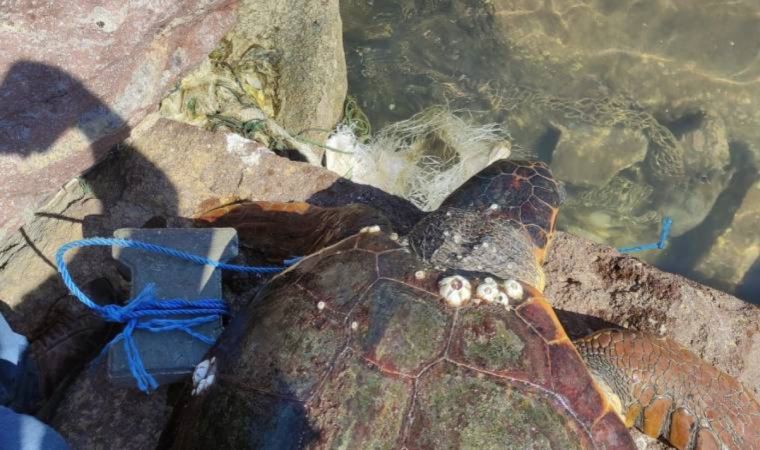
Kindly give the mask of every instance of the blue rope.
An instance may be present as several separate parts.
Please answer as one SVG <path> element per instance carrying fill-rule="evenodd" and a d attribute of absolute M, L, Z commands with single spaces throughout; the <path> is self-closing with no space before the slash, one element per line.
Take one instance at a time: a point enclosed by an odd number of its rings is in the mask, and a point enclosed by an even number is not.
<path fill-rule="evenodd" d="M 669 236 L 672 224 L 672 219 L 666 215 L 662 220 L 659 239 L 656 243 L 645 244 L 636 246 L 619 248 L 618 251 L 622 253 L 631 253 L 650 250 L 660 250 L 666 247 L 668 236 Z"/>
<path fill-rule="evenodd" d="M 72 249 L 91 246 L 113 246 L 138 249 L 170 256 L 192 262 L 199 265 L 207 265 L 219 269 L 258 274 L 270 274 L 280 272 L 285 267 L 260 267 L 229 264 L 154 244 L 132 240 L 111 238 L 90 238 L 70 242 L 60 247 L 56 254 L 56 262 L 58 270 L 65 285 L 78 300 L 100 315 L 106 321 L 121 323 L 126 323 L 124 329 L 105 347 L 104 352 L 117 342 L 123 341 L 131 373 L 136 380 L 139 389 L 146 393 L 157 388 L 158 384 L 144 367 L 133 337 L 134 330 L 139 329 L 157 333 L 174 330 L 182 331 L 196 339 L 210 345 L 214 343 L 214 339 L 192 330 L 196 326 L 218 320 L 221 316 L 229 314 L 228 306 L 220 299 L 202 299 L 189 301 L 184 299 L 155 299 L 155 285 L 150 284 L 124 307 L 112 304 L 101 306 L 92 301 L 74 282 L 64 260 L 64 254 Z M 178 315 L 189 315 L 198 316 L 189 319 L 163 318 Z M 296 263 L 300 258 L 292 258 L 284 262 L 286 266 Z"/>

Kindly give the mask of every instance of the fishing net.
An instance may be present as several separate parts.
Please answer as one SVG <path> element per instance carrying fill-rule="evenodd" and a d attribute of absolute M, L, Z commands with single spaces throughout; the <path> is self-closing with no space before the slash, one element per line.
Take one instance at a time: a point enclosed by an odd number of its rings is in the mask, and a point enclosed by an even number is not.
<path fill-rule="evenodd" d="M 472 176 L 495 160 L 525 153 L 511 147 L 509 135 L 501 125 L 493 123 L 477 124 L 475 113 L 464 111 L 453 111 L 441 106 L 426 109 L 410 118 L 387 126 L 374 135 L 364 140 L 357 137 L 356 126 L 350 121 L 340 126 L 328 140 L 327 167 L 345 177 L 360 183 L 368 184 L 408 199 L 421 209 L 427 211 L 436 209 L 448 194 Z"/>

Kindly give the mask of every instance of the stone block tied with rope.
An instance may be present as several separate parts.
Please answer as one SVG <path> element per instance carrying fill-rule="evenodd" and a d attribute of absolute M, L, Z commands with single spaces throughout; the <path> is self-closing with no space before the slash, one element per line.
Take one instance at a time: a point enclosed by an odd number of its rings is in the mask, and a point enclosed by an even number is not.
<path fill-rule="evenodd" d="M 225 262 L 238 254 L 237 232 L 231 228 L 210 228 L 204 229 L 118 229 L 114 238 L 93 238 L 74 241 L 60 247 L 56 255 L 57 268 L 65 285 L 78 300 L 101 316 L 106 321 L 124 324 L 124 328 L 102 351 L 108 355 L 108 374 L 112 382 L 126 386 L 135 386 L 146 393 L 157 389 L 159 385 L 174 382 L 190 375 L 222 331 L 222 318 L 230 313 L 228 307 L 221 297 L 221 269 L 254 274 L 272 274 L 283 270 L 285 266 L 260 267 L 229 264 Z M 132 278 L 131 298 L 124 307 L 113 304 L 101 306 L 86 295 L 73 280 L 63 257 L 70 250 L 90 246 L 113 246 L 113 256 L 131 268 Z M 287 260 L 286 265 L 295 261 Z"/>

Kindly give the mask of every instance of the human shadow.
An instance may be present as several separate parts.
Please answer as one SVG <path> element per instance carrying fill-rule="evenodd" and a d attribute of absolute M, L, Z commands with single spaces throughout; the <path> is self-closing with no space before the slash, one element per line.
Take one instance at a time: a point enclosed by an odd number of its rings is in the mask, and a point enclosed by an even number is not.
<path fill-rule="evenodd" d="M 103 156 L 111 145 L 124 139 L 129 134 L 129 128 L 124 120 L 88 89 L 77 78 L 58 68 L 47 64 L 26 60 L 22 60 L 12 64 L 0 86 L 0 153 L 14 153 L 26 158 L 35 153 L 43 153 L 49 150 L 51 146 L 63 133 L 72 128 L 77 128 L 85 134 L 89 140 L 94 154 Z"/>
<path fill-rule="evenodd" d="M 155 215 L 177 216 L 178 193 L 166 175 L 136 149 L 121 144 L 131 131 L 126 119 L 117 113 L 87 87 L 88 83 L 55 66 L 22 59 L 11 66 L 0 83 L 0 157 L 8 157 L 12 163 L 22 165 L 34 158 L 53 158 L 54 162 L 35 172 L 42 177 L 54 177 L 58 173 L 46 173 L 45 169 L 71 171 L 71 164 L 81 166 L 91 163 L 91 167 L 83 172 L 66 174 L 79 178 L 81 189 L 68 199 L 60 210 L 43 208 L 19 230 L 5 236 L 3 246 L 17 248 L 7 262 L 5 272 L 21 259 L 30 271 L 52 269 L 56 239 L 80 237 L 70 229 L 80 227 L 82 237 L 112 236 L 115 229 L 126 227 L 141 227 Z M 118 414 L 128 411 L 138 414 L 144 412 L 143 396 L 121 395 L 122 388 L 111 386 L 106 379 L 84 381 L 84 385 L 96 388 L 82 394 L 82 385 L 68 393 L 66 387 L 90 376 L 89 372 L 78 375 L 86 362 L 70 368 L 65 384 L 53 393 L 50 401 L 37 414 L 42 420 L 53 423 L 74 448 L 84 447 L 98 441 L 94 436 L 66 433 L 81 427 L 95 429 L 110 420 L 107 411 L 82 416 L 56 413 L 57 404 L 71 394 L 76 398 L 72 403 L 93 407 L 120 404 Z M 68 292 L 56 272 L 14 293 L 12 307 L 5 301 L 12 300 L 0 293 L 0 311 L 14 310 L 9 316 L 12 326 L 33 340 L 71 317 L 87 313 Z M 96 279 L 106 279 L 113 287 L 112 295 L 96 296 L 92 299 L 98 303 L 122 302 L 128 298 L 128 282 L 121 267 L 111 257 L 109 248 L 86 248 L 76 253 L 67 264 L 77 284 L 83 286 Z M 58 139 L 75 128 L 86 138 L 88 149 L 80 155 L 48 155 Z M 33 178 L 16 183 L 6 183 L 0 197 L 10 198 L 40 191 Z M 145 203 L 133 192 L 146 184 L 156 190 L 154 197 Z M 91 347 L 101 349 L 113 333 L 96 333 Z M 134 430 L 124 429 L 134 436 L 143 432 L 145 421 L 132 420 Z M 92 214 L 92 208 L 81 207 L 88 202 L 100 204 L 99 214 Z M 10 277 L 20 276 L 15 268 Z"/>
<path fill-rule="evenodd" d="M 88 139 L 89 155 L 56 154 L 42 169 L 27 169 L 44 177 L 54 178 L 60 175 L 53 171 L 62 170 L 65 175 L 79 176 L 85 195 L 102 203 L 105 216 L 110 216 L 109 226 L 102 221 L 96 226 L 84 216 L 73 217 L 77 212 L 40 211 L 15 233 L 6 237 L 6 242 L 30 248 L 45 265 L 52 268 L 53 264 L 49 249 L 42 250 L 47 236 L 44 232 L 69 223 L 81 224 L 83 237 L 98 235 L 109 236 L 118 218 L 108 209 L 118 203 L 126 187 L 125 177 L 117 167 L 108 171 L 112 176 L 104 177 L 93 172 L 92 167 L 106 165 L 117 166 L 123 158 L 140 159 L 144 177 L 166 179 L 165 175 L 136 151 L 123 146 L 114 147 L 129 135 L 130 129 L 126 121 L 87 87 L 85 82 L 55 66 L 28 60 L 19 60 L 9 68 L 0 86 L 0 155 L 10 155 L 11 167 L 13 171 L 13 155 L 20 156 L 19 166 L 23 166 L 29 158 L 49 152 L 57 141 L 71 129 L 77 129 Z M 40 327 L 40 311 L 45 310 L 51 300 L 66 292 L 56 274 L 28 292 L 14 309 L 24 317 L 28 330 Z M 12 182 L 5 185 L 1 196 L 11 198 L 40 193 L 40 180 L 29 180 L 22 182 Z M 94 251 L 84 251 L 69 264 L 75 275 L 84 276 L 81 281 L 86 282 L 101 275 L 78 269 L 84 259 L 93 256 L 104 256 L 108 251 L 99 249 Z M 163 213 L 176 214 L 177 195 L 170 183 L 164 183 L 166 204 Z M 86 166 L 89 161 L 90 168 L 76 174 L 71 166 Z M 11 181 L 24 178 L 10 173 Z M 124 226 L 141 226 L 133 221 Z"/>
<path fill-rule="evenodd" d="M 306 202 L 316 206 L 329 207 L 345 206 L 354 203 L 368 205 L 382 213 L 391 223 L 395 231 L 402 235 L 406 235 L 419 220 L 426 214 L 407 200 L 374 187 L 356 183 L 344 178 L 340 178 L 328 187 L 311 195 Z"/>

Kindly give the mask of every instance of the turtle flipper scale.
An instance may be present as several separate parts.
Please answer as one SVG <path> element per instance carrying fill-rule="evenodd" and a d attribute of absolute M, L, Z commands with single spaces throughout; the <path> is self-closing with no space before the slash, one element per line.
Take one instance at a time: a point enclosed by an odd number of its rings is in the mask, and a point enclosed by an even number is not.
<path fill-rule="evenodd" d="M 739 381 L 715 368 L 671 340 L 629 330 L 602 330 L 574 342 L 596 380 L 619 407 L 619 412 L 628 426 L 635 426 L 649 436 L 663 438 L 678 449 L 741 449 L 760 448 L 760 405 Z"/>
<path fill-rule="evenodd" d="M 384 231 L 390 231 L 390 222 L 377 211 L 364 205 L 354 204 L 338 207 L 321 207 L 302 202 L 243 201 L 214 208 L 197 215 L 195 221 L 199 226 L 230 227 L 237 229 L 241 246 L 251 249 L 273 261 L 280 261 L 287 258 L 311 254 L 358 232 L 365 227 L 377 225 Z"/>

